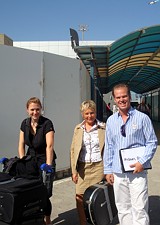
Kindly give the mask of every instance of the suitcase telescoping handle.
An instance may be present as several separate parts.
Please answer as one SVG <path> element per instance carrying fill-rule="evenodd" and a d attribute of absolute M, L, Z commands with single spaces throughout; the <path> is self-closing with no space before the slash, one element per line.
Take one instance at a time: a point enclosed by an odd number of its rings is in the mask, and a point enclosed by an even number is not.
<path fill-rule="evenodd" d="M 48 179 L 47 178 L 49 174 L 53 172 L 52 166 L 49 165 L 45 163 L 43 163 L 40 167 L 41 171 L 42 169 L 42 174 L 43 182 L 45 185 Z"/>
<path fill-rule="evenodd" d="M 41 165 L 40 168 L 42 171 L 42 176 L 43 182 L 47 189 L 48 195 L 50 198 L 52 195 L 53 182 L 54 176 L 54 167 L 52 167 L 52 166 L 45 163 Z"/>

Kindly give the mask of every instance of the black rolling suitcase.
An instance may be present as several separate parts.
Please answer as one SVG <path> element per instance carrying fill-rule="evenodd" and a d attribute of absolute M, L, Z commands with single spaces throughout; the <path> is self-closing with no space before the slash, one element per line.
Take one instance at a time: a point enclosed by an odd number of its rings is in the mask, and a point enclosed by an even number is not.
<path fill-rule="evenodd" d="M 88 223 L 96 225 L 107 225 L 111 223 L 116 216 L 117 214 L 117 209 L 115 203 L 114 195 L 113 186 L 109 185 L 108 184 L 104 182 L 101 182 L 98 184 L 93 185 L 86 189 L 83 198 L 84 207 L 87 220 Z"/>
<path fill-rule="evenodd" d="M 44 210 L 46 206 L 47 202 L 47 192 L 46 188 L 42 182 L 41 180 L 35 179 L 31 180 L 22 178 L 16 179 L 16 181 L 14 178 L 6 180 L 0 182 L 0 225 L 43 225 L 44 223 Z"/>
<path fill-rule="evenodd" d="M 10 223 L 5 223 L 7 222 L 0 221 L 0 225 L 8 225 L 12 224 L 17 225 L 44 225 L 44 220 L 39 216 L 38 218 L 38 214 L 37 216 L 36 214 L 34 218 L 29 218 L 31 219 L 28 218 L 24 221 L 20 222 Z"/>

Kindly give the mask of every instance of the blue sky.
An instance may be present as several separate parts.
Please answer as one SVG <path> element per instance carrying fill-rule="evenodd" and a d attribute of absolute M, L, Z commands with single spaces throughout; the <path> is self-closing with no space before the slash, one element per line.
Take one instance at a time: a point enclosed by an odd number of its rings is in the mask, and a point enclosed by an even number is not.
<path fill-rule="evenodd" d="M 0 0 L 0 33 L 5 34 L 10 37 L 14 41 L 69 41 L 70 37 L 69 28 L 73 28 L 78 32 L 80 41 L 82 38 L 82 34 L 79 30 L 79 25 L 83 24 L 88 25 L 88 31 L 84 33 L 84 40 L 98 40 L 102 41 L 111 40 L 117 40 L 122 37 L 141 28 L 160 24 L 160 2 L 153 5 L 148 5 L 149 0 L 84 0 L 78 1 L 68 0 L 12 0 L 8 1 L 4 0 Z"/>

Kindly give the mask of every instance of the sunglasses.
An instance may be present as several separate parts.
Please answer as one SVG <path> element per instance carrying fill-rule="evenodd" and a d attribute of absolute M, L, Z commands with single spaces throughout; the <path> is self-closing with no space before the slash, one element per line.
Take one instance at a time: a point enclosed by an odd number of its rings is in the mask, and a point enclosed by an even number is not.
<path fill-rule="evenodd" d="M 125 127 L 125 123 L 124 125 L 122 125 L 120 129 L 121 133 L 122 136 L 125 137 L 126 137 Z"/>

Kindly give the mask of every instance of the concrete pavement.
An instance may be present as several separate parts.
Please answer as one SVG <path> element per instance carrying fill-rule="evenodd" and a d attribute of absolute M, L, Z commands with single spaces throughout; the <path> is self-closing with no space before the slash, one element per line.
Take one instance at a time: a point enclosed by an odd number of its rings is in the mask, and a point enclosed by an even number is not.
<path fill-rule="evenodd" d="M 75 186 L 72 181 L 71 178 L 63 178 L 65 179 L 58 180 L 54 182 L 53 193 L 53 197 L 52 195 L 51 200 L 53 208 L 52 213 L 52 217 L 51 217 L 54 225 L 79 225 L 78 217 L 76 209 L 75 200 Z M 152 161 L 152 170 L 148 170 L 149 190 L 149 201 L 150 205 L 149 209 L 150 221 L 150 225 L 160 225 L 160 123 L 155 122 L 157 123 L 153 123 L 157 137 L 158 137 L 159 141 L 158 147 L 155 155 Z M 113 225 L 117 224 L 118 225 L 117 218 L 113 223 Z"/>

